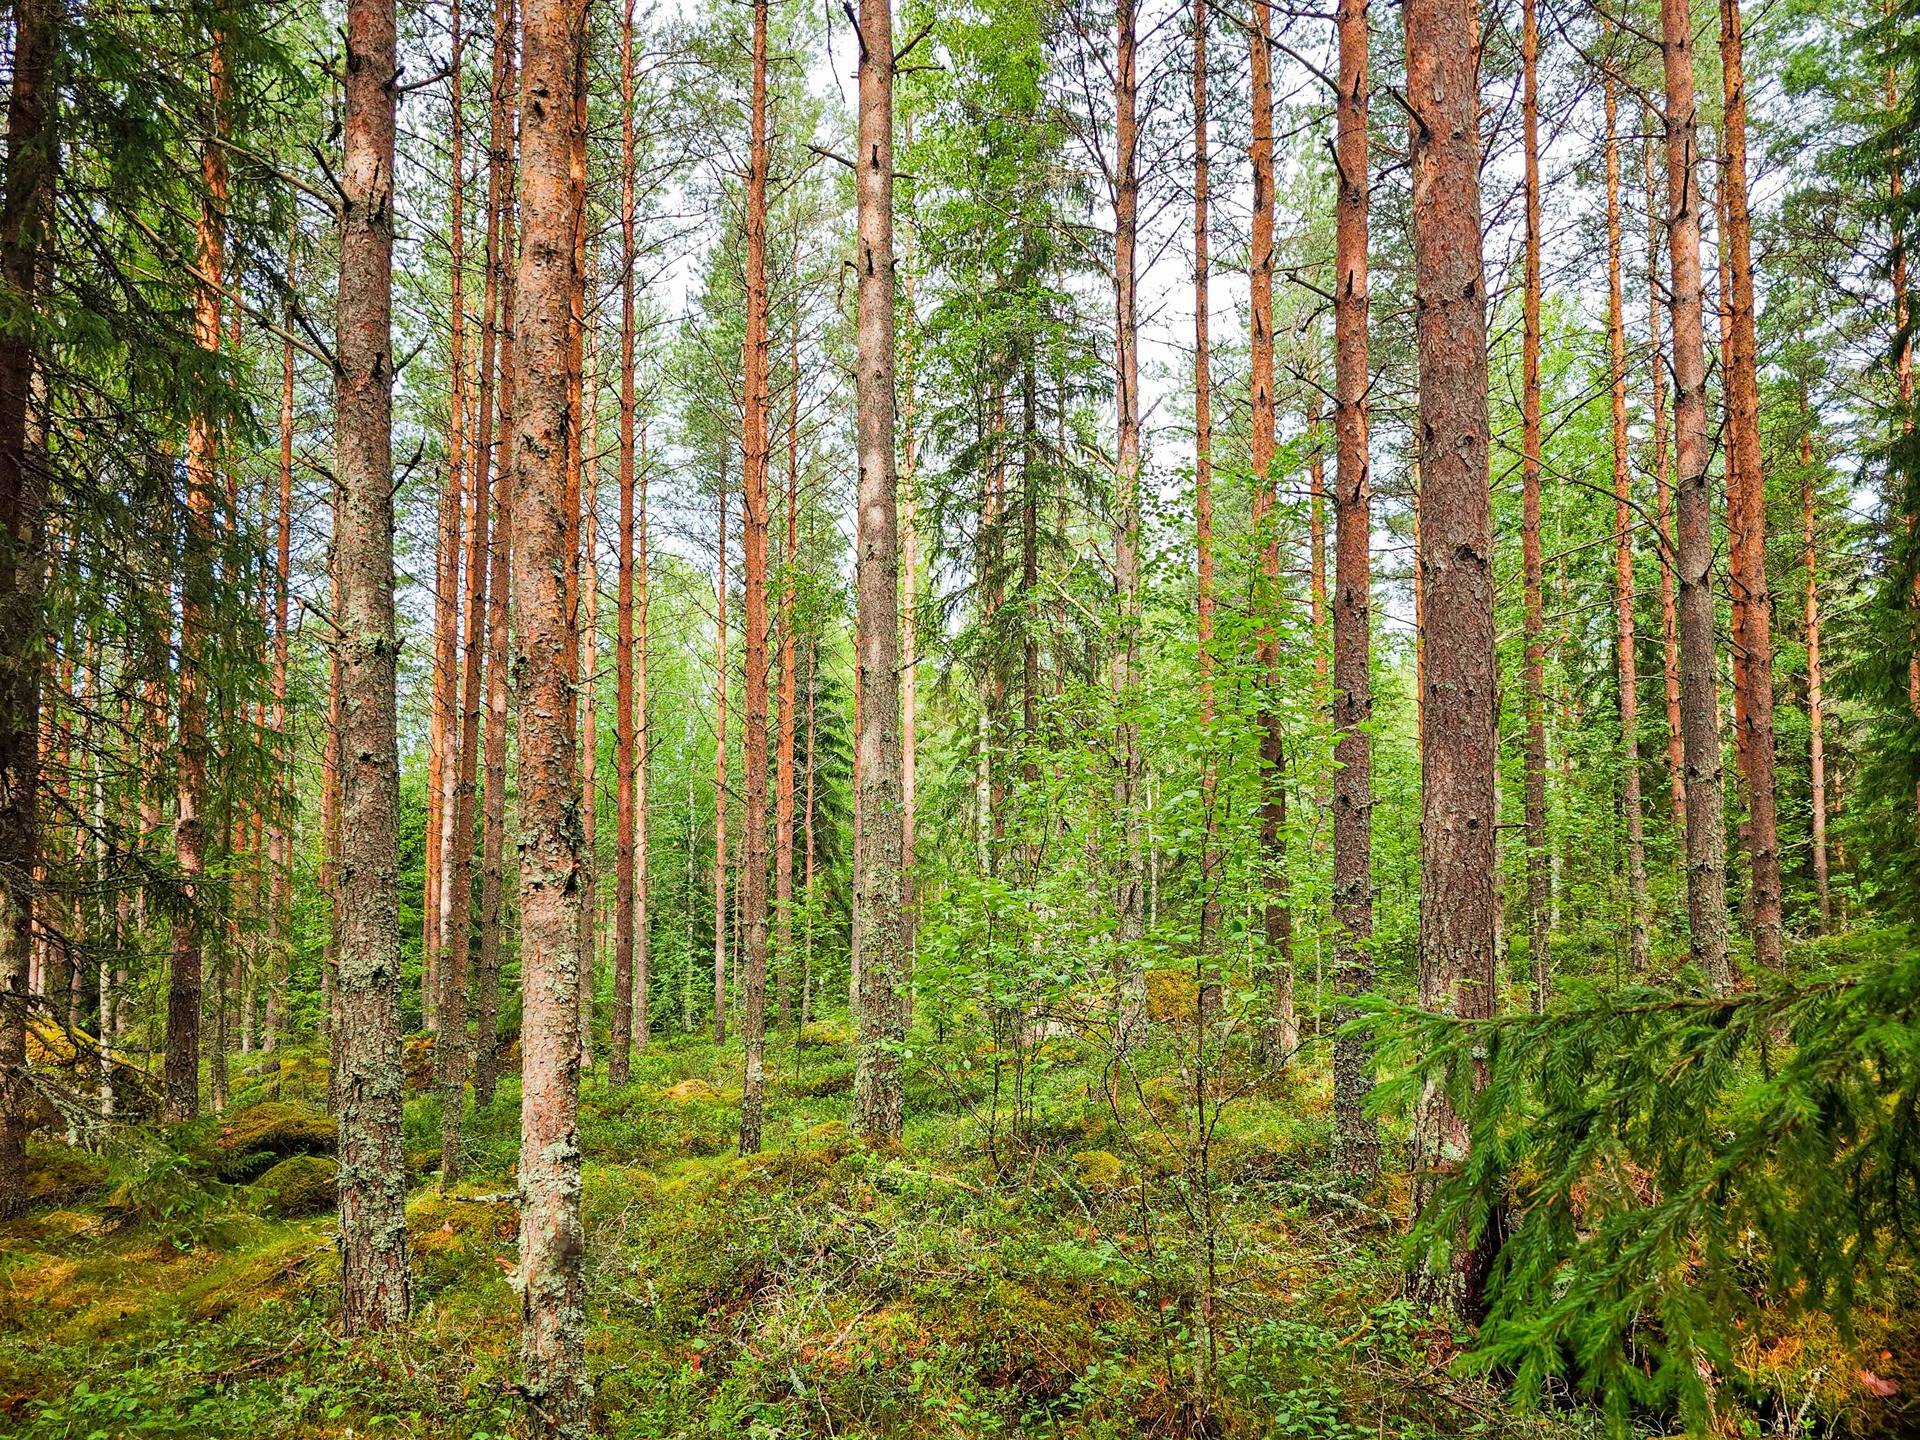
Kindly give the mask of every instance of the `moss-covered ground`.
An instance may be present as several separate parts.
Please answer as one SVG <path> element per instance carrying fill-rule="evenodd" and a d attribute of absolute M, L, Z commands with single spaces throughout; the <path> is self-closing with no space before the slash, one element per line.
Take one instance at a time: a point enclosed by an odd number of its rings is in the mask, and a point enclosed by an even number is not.
<path fill-rule="evenodd" d="M 657 1043 L 637 1058 L 632 1084 L 615 1091 L 597 1067 L 583 1087 L 589 1334 L 596 1432 L 612 1436 L 1146 1436 L 1401 1437 L 1585 1435 L 1596 1429 L 1584 1411 L 1520 1417 L 1489 1386 L 1454 1373 L 1455 1337 L 1407 1292 L 1392 1187 L 1351 1196 L 1324 1173 L 1328 1096 L 1314 1076 L 1271 1082 L 1224 1105 L 1202 1184 L 1176 1066 L 1115 1098 L 1099 1056 L 1067 1039 L 1046 1042 L 1023 1075 L 1018 1113 L 1005 1075 L 997 1107 L 989 1074 L 910 1066 L 908 1133 L 897 1151 L 856 1144 L 844 1126 L 853 1066 L 844 1035 L 828 1025 L 772 1045 L 766 1153 L 736 1157 L 739 1051 L 691 1041 Z M 132 1436 L 505 1436 L 518 1434 L 514 1205 L 518 1086 L 511 1077 L 469 1124 L 468 1173 L 451 1198 L 436 1193 L 437 1101 L 418 1092 L 408 1106 L 415 1321 L 407 1334 L 349 1344 L 337 1338 L 333 1215 L 262 1181 L 291 1158 L 326 1153 L 323 1063 L 290 1055 L 277 1074 L 248 1073 L 228 1115 L 98 1156 L 36 1140 L 34 1207 L 0 1231 L 0 1432 L 27 1440 Z M 1207 1231 L 1215 1237 L 1211 1307 L 1199 1303 Z M 312 1181 L 304 1159 L 282 1178 Z"/>

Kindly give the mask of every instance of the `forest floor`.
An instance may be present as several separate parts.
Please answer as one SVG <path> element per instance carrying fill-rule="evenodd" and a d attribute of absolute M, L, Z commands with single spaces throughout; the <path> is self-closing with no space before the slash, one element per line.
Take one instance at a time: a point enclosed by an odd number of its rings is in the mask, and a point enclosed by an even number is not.
<path fill-rule="evenodd" d="M 1328 1101 L 1322 1064 L 1225 1103 L 1208 1149 L 1206 1185 L 1189 1185 L 1198 1151 L 1176 1056 L 1116 1105 L 1095 1047 L 1063 1037 L 1039 1045 L 1024 1073 L 1017 1116 L 1005 1073 L 997 1109 L 988 1068 L 955 1076 L 910 1063 L 906 1141 L 896 1150 L 866 1148 L 847 1135 L 852 1054 L 842 1027 L 820 1023 L 770 1044 L 766 1153 L 737 1158 L 738 1047 L 669 1039 L 637 1056 L 632 1084 L 615 1091 L 596 1064 L 582 1094 L 589 1332 L 596 1434 L 637 1437 L 1235 1435 L 1289 1437 L 1575 1436 L 1599 1433 L 1590 1411 L 1518 1416 L 1494 1388 L 1455 1373 L 1456 1337 L 1408 1294 L 1398 1230 L 1405 1191 L 1345 1195 L 1325 1172 Z M 251 1056 L 226 1115 L 99 1157 L 42 1138 L 32 1148 L 35 1207 L 0 1231 L 0 1430 L 25 1440 L 133 1436 L 506 1436 L 521 1433 L 513 1370 L 516 1334 L 514 1174 L 519 1088 L 511 1074 L 468 1126 L 469 1173 L 450 1200 L 435 1192 L 437 1110 L 416 1038 L 406 1125 L 416 1185 L 408 1208 L 416 1318 L 408 1334 L 347 1346 L 338 1337 L 331 1170 L 299 1152 L 330 1149 L 323 1061 L 294 1052 L 274 1075 Z M 1216 1244 L 1210 1337 L 1193 1302 L 1209 1229 Z"/>

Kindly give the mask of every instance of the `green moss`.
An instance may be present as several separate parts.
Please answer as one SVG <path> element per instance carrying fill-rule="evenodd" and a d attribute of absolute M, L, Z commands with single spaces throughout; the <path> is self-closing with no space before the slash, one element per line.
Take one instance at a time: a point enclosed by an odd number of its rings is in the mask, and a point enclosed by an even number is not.
<path fill-rule="evenodd" d="M 55 1142 L 36 1142 L 29 1146 L 27 1156 L 26 1196 L 29 1207 L 64 1205 L 102 1191 L 107 1181 L 106 1167 L 99 1159 L 80 1150 Z"/>
<path fill-rule="evenodd" d="M 248 1192 L 252 1207 L 263 1214 L 277 1218 L 301 1218 L 325 1212 L 333 1208 L 336 1201 L 338 1167 L 332 1159 L 311 1155 L 297 1155 L 276 1163 L 249 1187 Z"/>
<path fill-rule="evenodd" d="M 261 1173 L 278 1160 L 298 1155 L 332 1155 L 338 1130 L 331 1117 L 308 1107 L 283 1101 L 265 1101 L 236 1112 L 222 1122 L 213 1139 L 219 1174 L 227 1180 L 245 1180 Z"/>
<path fill-rule="evenodd" d="M 1114 1192 L 1125 1187 L 1129 1179 L 1126 1165 L 1120 1158 L 1108 1151 L 1095 1149 L 1077 1152 L 1073 1157 L 1076 1178 L 1085 1189 L 1100 1193 Z"/>
<path fill-rule="evenodd" d="M 843 1048 L 851 1043 L 851 1034 L 844 1025 L 827 1021 L 815 1021 L 803 1026 L 799 1033 L 798 1042 L 802 1048 L 818 1049 L 823 1048 Z"/>

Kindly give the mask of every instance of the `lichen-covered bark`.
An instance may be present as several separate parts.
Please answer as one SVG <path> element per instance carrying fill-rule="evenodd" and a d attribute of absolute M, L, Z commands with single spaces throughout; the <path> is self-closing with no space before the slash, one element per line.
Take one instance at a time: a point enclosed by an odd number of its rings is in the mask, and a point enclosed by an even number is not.
<path fill-rule="evenodd" d="M 586 1426 L 580 1153 L 578 1137 L 581 837 L 573 723 L 575 618 L 567 603 L 576 517 L 569 503 L 568 461 L 579 422 L 572 368 L 573 317 L 584 287 L 576 245 L 581 196 L 574 182 L 580 115 L 576 104 L 585 35 L 585 0 L 531 0 L 524 6 L 522 152 L 523 235 L 517 271 L 512 473 L 514 502 L 512 671 L 518 719 L 520 950 L 523 977 L 520 1276 L 522 1307 L 521 1361 L 530 1435 L 585 1435 Z"/>
<path fill-rule="evenodd" d="M 1661 0 L 1666 105 L 1664 111 L 1667 176 L 1666 222 L 1669 254 L 1676 452 L 1677 570 L 1679 590 L 1676 611 L 1681 677 L 1681 715 L 1686 795 L 1685 849 L 1692 956 L 1711 988 L 1725 991 L 1734 981 L 1727 947 L 1726 868 L 1722 759 L 1715 688 L 1717 648 L 1711 574 L 1714 551 L 1709 463 L 1711 450 L 1707 408 L 1700 241 L 1702 192 L 1698 183 L 1692 18 L 1685 0 Z"/>
<path fill-rule="evenodd" d="M 1335 580 L 1333 600 L 1335 774 L 1333 785 L 1333 861 L 1334 981 L 1345 1014 L 1352 999 L 1372 988 L 1370 567 L 1369 386 L 1368 150 L 1369 40 L 1366 0 L 1341 0 L 1338 12 L 1338 83 L 1336 106 L 1335 436 Z M 1345 1174 L 1370 1177 L 1379 1167 L 1378 1127 L 1365 1106 L 1372 1085 L 1362 1039 L 1336 1032 L 1333 1051 L 1336 1160 Z"/>
<path fill-rule="evenodd" d="M 32 890 L 38 846 L 39 734 L 43 623 L 41 613 L 45 492 L 29 419 L 35 360 L 30 338 L 18 328 L 0 328 L 0 1218 L 16 1213 L 26 1198 L 24 1149 L 28 1095 L 25 1032 L 32 937 Z M 52 69 L 61 9 L 59 0 L 23 0 L 15 9 L 8 108 L 4 199 L 0 199 L 0 282 L 9 303 L 29 313 L 36 305 L 43 228 L 53 176 Z"/>
<path fill-rule="evenodd" d="M 856 570 L 857 809 L 859 820 L 852 942 L 860 972 L 854 1121 L 858 1132 L 871 1139 L 898 1140 L 903 1127 L 903 1101 L 898 1051 L 904 1028 L 899 992 L 903 952 L 898 566 L 895 453 L 892 91 L 894 54 L 888 0 L 859 0 L 858 148 L 856 161 L 858 310 L 855 370 L 858 531 Z"/>
<path fill-rule="evenodd" d="M 348 1333 L 405 1323 L 410 1297 L 405 1221 L 406 1168 L 401 1124 L 404 1086 L 399 1016 L 400 958 L 397 901 L 398 776 L 391 441 L 391 311 L 395 124 L 396 20 L 393 0 L 351 0 L 347 9 L 341 224 L 336 335 L 336 563 L 339 582 L 342 790 L 340 822 L 339 1087 L 340 1228 L 344 1326 Z"/>
<path fill-rule="evenodd" d="M 1419 990 L 1422 1007 L 1477 1018 L 1492 1015 L 1495 999 L 1494 837 L 1496 710 L 1485 295 L 1480 224 L 1476 13 L 1472 0 L 1409 0 L 1404 8 L 1411 130 L 1412 207 L 1419 370 L 1420 530 L 1416 561 L 1424 588 L 1425 651 Z M 1437 1089 L 1424 1096 L 1415 1139 L 1416 1195 L 1423 1204 L 1435 1175 L 1463 1163 L 1470 1140 L 1464 1120 Z M 1443 1285 L 1449 1299 L 1465 1311 L 1475 1302 L 1479 1283 L 1472 1257 L 1461 1244 Z"/>

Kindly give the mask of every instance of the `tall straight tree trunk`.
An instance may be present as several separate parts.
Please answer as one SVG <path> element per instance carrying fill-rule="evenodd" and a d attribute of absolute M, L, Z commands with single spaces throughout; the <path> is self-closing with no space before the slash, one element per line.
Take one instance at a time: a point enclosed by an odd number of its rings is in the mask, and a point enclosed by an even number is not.
<path fill-rule="evenodd" d="M 1666 107 L 1664 117 L 1668 186 L 1666 218 L 1669 257 L 1677 472 L 1677 627 L 1681 666 L 1681 712 L 1686 793 L 1686 862 L 1692 957 L 1712 989 L 1722 993 L 1734 983 L 1727 942 L 1726 855 L 1722 763 L 1716 695 L 1717 649 L 1711 575 L 1713 550 L 1700 241 L 1702 193 L 1698 183 L 1692 27 L 1686 0 L 1661 0 Z"/>
<path fill-rule="evenodd" d="M 590 313 L 582 324 L 585 334 L 581 395 L 582 431 L 579 535 L 582 560 L 578 620 L 581 629 L 578 689 L 582 698 L 579 741 L 582 893 L 580 912 L 580 1061 L 583 1072 L 590 1068 L 599 906 L 597 829 L 598 801 L 597 675 L 598 659 L 598 357 L 597 334 Z M 588 260 L 583 271 L 588 292 L 592 292 L 594 266 Z"/>
<path fill-rule="evenodd" d="M 1140 504 L 1141 430 L 1136 264 L 1139 199 L 1137 115 L 1137 0 L 1117 0 L 1114 79 L 1115 151 L 1111 173 L 1115 226 L 1114 274 L 1116 313 L 1115 584 L 1122 628 L 1112 666 L 1118 715 L 1113 804 L 1123 843 L 1116 897 L 1117 938 L 1120 951 L 1118 1038 L 1124 1048 L 1134 1043 L 1143 1022 L 1145 1001 L 1144 960 L 1137 950 L 1144 937 L 1145 859 L 1142 836 L 1143 760 L 1134 709 L 1138 699 L 1138 629 L 1140 614 Z"/>
<path fill-rule="evenodd" d="M 1337 174 L 1334 324 L 1335 338 L 1335 580 L 1332 609 L 1334 657 L 1333 918 L 1335 987 L 1342 1001 L 1339 1017 L 1350 1017 L 1353 998 L 1372 989 L 1370 561 L 1369 376 L 1368 333 L 1369 309 L 1369 36 L 1366 0 L 1340 0 L 1337 18 L 1338 72 L 1335 157 Z M 1337 1028 L 1333 1046 L 1335 1159 L 1343 1174 L 1365 1178 L 1379 1171 L 1378 1124 L 1365 1108 L 1372 1084 L 1364 1041 Z"/>
<path fill-rule="evenodd" d="M 717 545 L 715 580 L 715 675 L 716 737 L 714 771 L 714 854 L 712 876 L 713 910 L 713 1003 L 712 1034 L 715 1045 L 725 1043 L 727 1012 L 727 789 L 728 653 L 727 520 L 728 514 L 727 459 L 723 448 L 719 475 Z"/>
<path fill-rule="evenodd" d="M 273 817 L 269 840 L 270 914 L 267 942 L 270 948 L 264 1049 L 276 1054 L 286 1036 L 291 933 L 291 837 L 289 829 L 294 759 L 289 742 L 288 691 L 295 372 L 290 303 L 282 352 L 274 582 L 272 721 L 273 778 L 269 794 Z M 289 241 L 287 278 L 289 291 L 294 289 L 297 228 Z"/>
<path fill-rule="evenodd" d="M 175 845 L 183 902 L 173 921 L 165 1061 L 166 1114 L 172 1121 L 190 1120 L 198 1114 L 204 920 L 202 885 L 206 870 L 206 827 L 201 814 L 206 800 L 208 753 L 207 679 L 203 663 L 213 584 L 213 519 L 219 439 L 210 419 L 198 414 L 188 424 L 188 521 L 183 550 Z M 196 234 L 198 271 L 194 311 L 195 337 L 201 348 L 212 353 L 220 348 L 227 174 L 225 152 L 213 136 L 221 128 L 227 88 L 223 41 L 216 33 L 210 50 L 209 137 L 204 143 L 201 165 L 204 193 Z"/>
<path fill-rule="evenodd" d="M 621 280 L 618 485 L 619 493 L 616 664 L 615 757 L 616 783 L 615 911 L 612 1003 L 608 1071 L 610 1084 L 625 1085 L 629 1080 L 633 1029 L 635 861 L 634 582 L 635 419 L 636 415 L 634 278 L 636 230 L 633 0 L 624 0 L 620 46 L 621 94 Z"/>
<path fill-rule="evenodd" d="M 516 243 L 515 192 L 516 95 L 516 0 L 495 0 L 489 208 L 499 241 L 489 261 L 499 305 L 497 399 L 493 434 L 494 528 L 489 565 L 486 654 L 485 783 L 481 852 L 480 952 L 475 979 L 473 1091 L 477 1107 L 491 1103 L 498 1069 L 498 1008 L 505 916 L 504 852 L 507 724 L 509 700 L 508 652 L 514 504 Z"/>
<path fill-rule="evenodd" d="M 328 905 L 328 925 L 322 960 L 325 1030 L 329 1062 L 327 1112 L 337 1118 L 340 1108 L 341 1049 L 340 956 L 343 934 L 341 893 L 338 883 L 341 852 L 342 756 L 342 648 L 337 640 L 328 646 L 328 711 L 321 770 L 321 858 L 318 879 Z M 338 524 L 328 552 L 330 614 L 340 614 Z M 333 498 L 335 515 L 340 507 L 338 481 L 336 477 Z"/>
<path fill-rule="evenodd" d="M 342 793 L 340 846 L 342 938 L 339 956 L 339 1175 L 344 1327 L 348 1334 L 406 1323 L 410 1298 L 405 1226 L 406 1166 L 404 1147 L 397 874 L 398 774 L 391 433 L 391 312 L 397 38 L 394 0 L 349 0 L 347 12 L 335 426 L 339 504 L 335 521 L 340 628 Z"/>
<path fill-rule="evenodd" d="M 1209 159 L 1207 81 L 1208 0 L 1193 0 L 1194 205 L 1193 218 L 1195 333 L 1194 374 L 1195 460 L 1196 635 L 1203 755 L 1201 779 L 1202 849 L 1200 930 L 1196 950 L 1202 1014 L 1216 1016 L 1221 995 L 1219 965 L 1213 953 L 1220 933 L 1220 864 L 1216 820 L 1218 769 L 1215 757 L 1214 628 L 1215 623 L 1209 269 Z M 1256 30 L 1250 41 L 1253 82 L 1255 187 L 1250 265 L 1255 333 L 1253 382 L 1256 432 L 1265 395 L 1259 373 L 1263 286 L 1268 314 L 1271 310 L 1271 200 L 1259 170 L 1264 142 L 1267 167 L 1271 171 L 1271 135 L 1262 136 L 1260 116 L 1267 75 L 1266 37 Z M 1264 20 L 1266 4 L 1256 0 L 1255 13 Z M 1267 383 L 1271 381 L 1270 338 L 1267 347 Z"/>
<path fill-rule="evenodd" d="M 646 428 L 640 426 L 637 455 L 635 589 L 635 624 L 634 703 L 636 723 L 634 779 L 635 837 L 634 841 L 635 945 L 633 973 L 633 1028 L 635 1049 L 645 1050 L 649 1038 L 650 924 L 649 859 L 649 771 L 652 734 L 648 698 L 649 593 L 648 588 L 648 482 Z"/>
<path fill-rule="evenodd" d="M 1729 570 L 1736 607 L 1735 643 L 1743 655 L 1747 692 L 1744 713 L 1755 961 L 1774 970 L 1783 964 L 1783 923 L 1775 784 L 1771 607 L 1766 569 L 1765 483 L 1759 430 L 1758 359 L 1747 168 L 1746 103 L 1740 0 L 1719 0 L 1720 40 L 1723 83 L 1723 142 L 1727 167 L 1721 185 L 1726 211 L 1725 245 L 1730 275 L 1727 303 L 1730 326 L 1725 384 L 1730 442 L 1737 457 L 1738 494 L 1729 494 L 1730 540 Z"/>
<path fill-rule="evenodd" d="M 1656 518 L 1659 530 L 1664 687 L 1667 730 L 1667 755 L 1671 814 L 1676 835 L 1686 834 L 1686 793 L 1675 577 L 1676 573 L 1669 454 L 1662 288 L 1659 277 L 1660 235 L 1663 224 L 1658 198 L 1654 144 L 1650 133 L 1642 145 L 1647 223 L 1647 274 L 1652 462 L 1656 483 Z M 1654 117 L 1646 112 L 1647 129 L 1651 132 Z"/>
<path fill-rule="evenodd" d="M 784 501 L 785 542 L 779 605 L 779 724 L 776 744 L 775 817 L 775 909 L 779 1023 L 790 1029 L 793 1016 L 790 976 L 793 968 L 792 924 L 796 714 L 796 638 L 794 629 L 798 562 L 797 531 L 800 367 L 798 273 L 800 227 L 795 224 L 793 274 L 796 291 L 790 341 L 786 487 Z M 904 666 L 906 678 L 911 682 L 913 666 Z M 910 638 L 914 630 L 909 622 L 904 633 Z M 903 776 L 910 771 L 903 763 Z"/>
<path fill-rule="evenodd" d="M 1813 414 L 1802 398 L 1806 426 L 1800 438 L 1799 450 L 1802 478 L 1803 561 L 1805 573 L 1805 623 L 1810 764 L 1809 778 L 1811 803 L 1810 847 L 1820 933 L 1825 933 L 1832 923 L 1827 828 L 1828 813 L 1824 739 L 1824 704 L 1821 654 L 1816 517 L 1816 477 L 1812 439 Z"/>
<path fill-rule="evenodd" d="M 1610 71 L 1604 78 L 1606 191 L 1607 197 L 1612 460 L 1613 464 L 1615 568 L 1615 632 L 1623 772 L 1623 795 L 1628 851 L 1629 970 L 1638 977 L 1648 963 L 1648 924 L 1639 742 L 1637 643 L 1634 608 L 1635 591 L 1632 540 L 1631 469 L 1629 451 L 1627 398 L 1628 364 L 1624 312 L 1624 289 L 1620 195 L 1621 169 L 1617 137 L 1618 83 Z"/>
<path fill-rule="evenodd" d="M 1522 359 L 1522 447 L 1525 741 L 1523 760 L 1529 957 L 1535 1013 L 1545 1013 L 1551 982 L 1550 924 L 1552 891 L 1547 832 L 1543 585 L 1541 526 L 1541 266 L 1542 230 L 1537 77 L 1539 42 L 1536 0 L 1522 0 L 1523 121 L 1525 238 Z"/>
<path fill-rule="evenodd" d="M 585 0 L 526 0 L 523 33 L 526 106 L 521 128 L 524 229 L 516 281 L 512 470 L 514 505 L 512 672 L 517 696 L 521 951 L 523 974 L 523 1075 L 520 1162 L 521 1362 L 531 1436 L 584 1436 L 587 1430 L 582 1259 L 584 1248 L 578 1130 L 581 861 L 573 717 L 577 619 L 567 603 L 578 519 L 569 497 L 569 460 L 578 456 L 580 426 L 572 353 L 585 289 L 577 245 L 583 196 L 577 182 L 581 116 L 577 103 L 586 35 Z"/>
<path fill-rule="evenodd" d="M 46 499 L 31 413 L 36 361 L 30 338 L 21 326 L 0 328 L 0 1218 L 17 1214 L 26 1202 L 25 1148 L 29 1099 L 25 1034 L 33 931 L 31 878 L 37 864 L 42 607 Z M 44 232 L 55 170 L 54 55 L 61 15 L 60 0 L 23 0 L 15 7 L 4 182 L 0 198 L 0 280 L 10 302 L 29 312 L 37 306 Z"/>
<path fill-rule="evenodd" d="M 859 0 L 859 39 L 856 268 L 859 286 L 855 371 L 858 530 L 856 565 L 856 692 L 860 706 L 854 744 L 860 767 L 855 802 L 860 821 L 853 920 L 853 949 L 860 972 L 854 1123 L 858 1133 L 873 1140 L 898 1141 L 903 1129 L 903 1095 L 897 1050 L 905 1032 L 900 990 L 904 960 L 902 790 L 899 724 L 899 581 L 895 457 L 893 190 L 893 42 L 889 0 Z"/>
<path fill-rule="evenodd" d="M 451 98 L 453 164 L 451 190 L 450 272 L 452 396 L 456 421 L 449 438 L 449 464 L 462 466 L 467 476 L 464 628 L 461 637 L 460 688 L 450 722 L 458 726 L 456 771 L 450 796 L 447 851 L 443 859 L 447 892 L 443 900 L 442 953 L 434 1055 L 441 1098 L 441 1185 L 444 1190 L 457 1178 L 470 1047 L 466 1010 L 470 956 L 473 857 L 472 832 L 480 734 L 480 708 L 488 561 L 491 427 L 483 414 L 491 393 L 482 397 L 476 449 L 470 454 L 466 447 L 465 302 L 465 225 L 464 38 L 460 0 L 453 0 L 450 13 L 453 30 Z M 484 329 L 491 329 L 494 289 L 490 275 L 483 287 Z M 488 262 L 497 243 L 497 228 L 488 217 Z M 482 339 L 490 363 L 491 335 Z"/>
<path fill-rule="evenodd" d="M 1472 0 L 1409 0 L 1404 10 L 1411 124 L 1412 208 L 1419 365 L 1420 535 L 1416 562 L 1424 584 L 1426 642 L 1419 990 L 1422 1007 L 1468 1018 L 1490 1017 L 1495 1007 L 1495 842 L 1496 709 L 1489 469 L 1488 368 L 1480 218 L 1476 18 Z M 1416 1135 L 1417 1196 L 1424 1205 L 1434 1172 L 1463 1164 L 1470 1140 L 1465 1123 L 1441 1091 L 1426 1095 Z M 1482 1279 L 1479 1259 L 1458 1243 L 1443 1290 L 1462 1314 L 1476 1308 Z"/>
<path fill-rule="evenodd" d="M 764 1095 L 765 1009 L 768 932 L 767 901 L 767 596 L 768 476 L 771 459 L 768 382 L 769 351 L 766 252 L 768 159 L 767 90 L 769 0 L 754 0 L 750 159 L 746 219 L 743 457 L 744 663 L 744 774 L 741 895 L 744 966 L 741 1023 L 744 1069 L 739 1148 L 744 1156 L 760 1151 Z"/>
<path fill-rule="evenodd" d="M 912 1025 L 913 975 L 918 919 L 916 866 L 917 840 L 918 656 L 917 605 L 920 562 L 917 495 L 918 432 L 916 428 L 916 344 L 919 332 L 915 299 L 914 232 L 909 214 L 901 269 L 902 309 L 909 326 L 907 352 L 900 364 L 900 434 L 901 468 L 897 483 L 900 531 L 902 868 L 901 887 L 903 939 L 901 1008 L 903 1027 Z M 914 141 L 910 115 L 905 124 L 905 142 L 910 149 Z"/>
<path fill-rule="evenodd" d="M 1252 519 L 1260 550 L 1259 574 L 1255 584 L 1256 664 L 1260 674 L 1260 834 L 1266 1011 L 1260 1031 L 1260 1046 L 1270 1064 L 1286 1064 L 1299 1044 L 1293 991 L 1292 918 L 1286 855 L 1286 771 L 1284 721 L 1278 704 L 1280 650 L 1274 621 L 1280 601 L 1280 551 L 1276 477 L 1272 473 L 1275 446 L 1274 351 L 1272 279 L 1275 188 L 1270 60 L 1270 4 L 1256 0 L 1250 46 L 1254 203 L 1250 265 L 1251 305 L 1251 425 Z"/>

